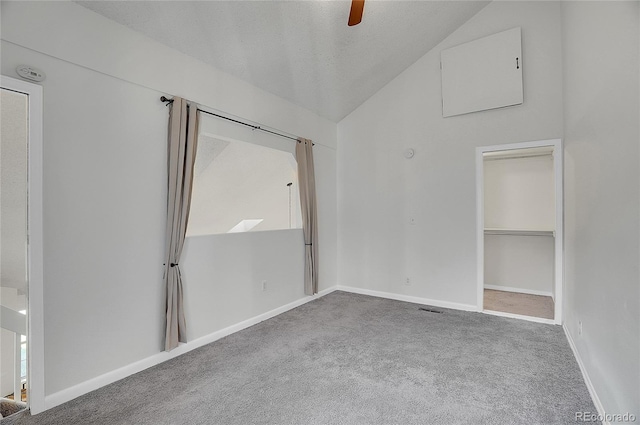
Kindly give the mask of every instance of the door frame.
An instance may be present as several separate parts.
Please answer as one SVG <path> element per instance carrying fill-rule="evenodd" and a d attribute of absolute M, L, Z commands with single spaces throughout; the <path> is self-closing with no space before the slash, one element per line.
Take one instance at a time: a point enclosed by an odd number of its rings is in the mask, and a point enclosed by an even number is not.
<path fill-rule="evenodd" d="M 477 243 L 477 308 L 479 312 L 484 312 L 483 300 L 484 296 L 484 159 L 483 154 L 489 152 L 553 146 L 555 201 L 555 222 L 556 220 L 554 263 L 555 301 L 554 320 L 543 319 L 505 313 L 505 316 L 521 318 L 541 322 L 559 324 L 563 323 L 564 258 L 563 183 L 563 144 L 561 139 L 551 139 L 545 140 L 476 147 L 476 221 Z"/>
<path fill-rule="evenodd" d="M 45 410 L 44 365 L 44 329 L 43 288 L 43 88 L 39 85 L 1 75 L 0 80 L 0 86 L 5 89 L 28 95 L 28 155 L 27 188 L 28 192 L 27 211 L 28 238 L 27 251 L 28 289 L 27 295 L 28 303 L 27 321 L 28 325 L 27 374 L 27 402 L 32 414 L 37 414 Z"/>

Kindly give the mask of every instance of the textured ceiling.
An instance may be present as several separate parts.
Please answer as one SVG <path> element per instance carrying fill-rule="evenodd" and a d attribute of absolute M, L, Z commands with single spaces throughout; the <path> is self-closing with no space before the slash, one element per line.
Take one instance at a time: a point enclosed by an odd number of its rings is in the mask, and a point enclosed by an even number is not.
<path fill-rule="evenodd" d="M 205 62 L 333 121 L 338 122 L 484 7 L 489 1 L 385 1 L 367 0 L 362 23 L 354 27 L 347 27 L 350 1 L 78 1 L 81 5 L 166 45 Z"/>

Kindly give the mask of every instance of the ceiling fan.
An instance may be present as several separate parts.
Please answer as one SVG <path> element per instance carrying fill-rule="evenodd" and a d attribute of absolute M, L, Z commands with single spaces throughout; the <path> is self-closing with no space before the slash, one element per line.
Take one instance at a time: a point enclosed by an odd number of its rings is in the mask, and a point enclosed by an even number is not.
<path fill-rule="evenodd" d="M 364 5 L 364 0 L 352 0 L 349 18 L 348 22 L 348 26 L 353 26 L 358 24 L 361 22 L 363 13 Z"/>

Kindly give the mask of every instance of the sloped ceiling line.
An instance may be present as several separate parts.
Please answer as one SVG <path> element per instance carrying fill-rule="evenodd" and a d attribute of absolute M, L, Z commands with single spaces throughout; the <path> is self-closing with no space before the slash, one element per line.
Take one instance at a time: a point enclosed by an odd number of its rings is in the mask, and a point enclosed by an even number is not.
<path fill-rule="evenodd" d="M 76 1 L 81 5 L 166 45 L 244 80 L 255 86 L 288 100 L 334 122 L 338 122 L 487 5 L 489 1 L 370 1 L 365 5 L 365 18 L 361 24 L 349 28 L 346 23 L 350 6 L 350 1 L 187 1 Z"/>

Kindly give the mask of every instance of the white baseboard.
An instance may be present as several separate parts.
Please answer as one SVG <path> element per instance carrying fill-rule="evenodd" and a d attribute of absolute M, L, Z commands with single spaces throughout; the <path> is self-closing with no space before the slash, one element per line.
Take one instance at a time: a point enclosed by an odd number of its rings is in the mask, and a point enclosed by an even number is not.
<path fill-rule="evenodd" d="M 52 394 L 45 397 L 45 410 L 59 405 L 85 394 L 183 354 L 266 320 L 326 295 L 337 290 L 371 296 L 420 304 L 466 311 L 477 311 L 477 306 L 473 305 L 436 300 L 406 295 L 338 285 L 326 289 L 313 296 L 308 296 L 215 332 L 181 345 L 169 352 L 160 352 L 149 357 Z M 582 372 L 588 388 L 599 414 L 603 414 L 604 410 L 597 396 L 569 333 L 563 325 L 567 338 Z M 547 319 L 539 319 L 544 323 L 549 323 Z M 504 315 L 508 317 L 508 313 L 498 313 L 498 315 Z"/>
<path fill-rule="evenodd" d="M 473 305 L 437 300 L 400 294 L 385 292 L 353 287 L 338 285 L 336 289 L 342 291 L 371 296 L 420 304 L 452 309 L 467 311 L 477 311 L 477 306 Z"/>
<path fill-rule="evenodd" d="M 485 289 L 501 291 L 509 292 L 513 292 L 533 295 L 548 296 L 553 298 L 554 296 L 552 292 L 527 289 L 518 288 L 512 287 L 508 287 L 497 285 L 491 285 L 485 284 L 484 287 Z"/>
<path fill-rule="evenodd" d="M 563 325 L 564 332 L 577 362 L 582 373 L 585 383 L 590 394 L 593 402 L 597 410 L 598 414 L 605 418 L 605 410 L 597 394 L 578 351 L 574 341 L 566 326 L 567 325 Z M 602 424 L 605 425 L 610 425 L 610 422 L 603 419 Z"/>
<path fill-rule="evenodd" d="M 321 291 L 313 296 L 307 296 L 277 308 L 228 327 L 180 345 L 176 348 L 169 352 L 161 352 L 141 360 L 83 382 L 52 394 L 45 397 L 45 410 L 59 405 L 107 385 L 183 354 L 264 321 L 335 291 L 338 287 L 334 286 Z"/>

